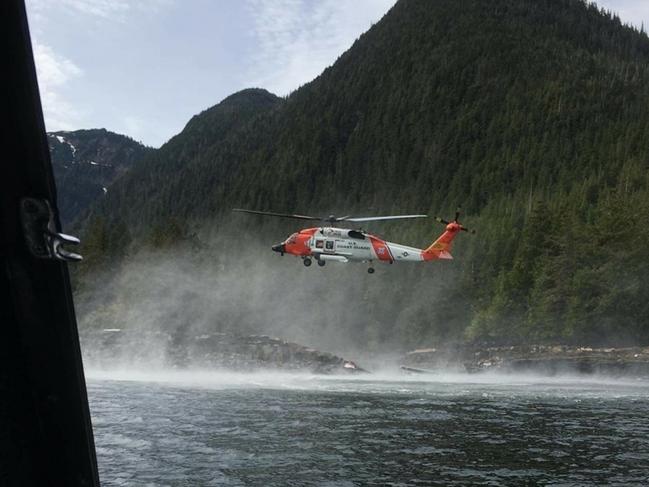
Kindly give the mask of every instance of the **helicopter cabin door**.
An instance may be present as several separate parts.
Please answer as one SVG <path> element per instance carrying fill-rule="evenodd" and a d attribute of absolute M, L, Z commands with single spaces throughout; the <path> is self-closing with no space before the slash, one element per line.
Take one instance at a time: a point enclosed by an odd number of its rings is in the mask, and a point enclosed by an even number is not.
<path fill-rule="evenodd" d="M 327 253 L 335 253 L 336 242 L 335 239 L 331 238 L 327 238 L 324 242 L 324 252 Z"/>

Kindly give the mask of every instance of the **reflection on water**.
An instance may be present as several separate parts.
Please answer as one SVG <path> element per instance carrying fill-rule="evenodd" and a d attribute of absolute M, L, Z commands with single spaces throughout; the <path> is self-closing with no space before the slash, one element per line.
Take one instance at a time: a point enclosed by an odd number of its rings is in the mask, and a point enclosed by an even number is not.
<path fill-rule="evenodd" d="M 555 379 L 530 376 L 443 374 L 425 377 L 382 374 L 368 376 L 318 377 L 304 375 L 201 372 L 112 372 L 89 372 L 89 392 L 102 485 L 431 485 L 515 485 L 526 484 L 563 485 L 604 484 L 649 485 L 649 381 L 568 377 Z"/>

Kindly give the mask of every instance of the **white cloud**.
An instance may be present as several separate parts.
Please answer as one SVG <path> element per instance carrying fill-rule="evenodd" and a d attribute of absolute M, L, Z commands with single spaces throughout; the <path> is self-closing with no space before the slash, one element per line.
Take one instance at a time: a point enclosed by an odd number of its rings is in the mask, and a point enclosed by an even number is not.
<path fill-rule="evenodd" d="M 84 14 L 106 18 L 121 18 L 125 12 L 129 10 L 131 4 L 127 1 L 121 0 L 59 0 L 58 2 L 60 6 L 72 9 Z"/>
<path fill-rule="evenodd" d="M 249 85 L 266 88 L 280 95 L 285 95 L 319 75 L 323 69 L 332 64 L 340 54 L 350 47 L 356 38 L 382 17 L 396 0 L 358 0 L 351 2 L 343 2 L 339 0 L 322 0 L 318 2 L 312 2 L 300 0 L 248 0 L 248 7 L 254 19 L 255 52 L 251 55 Z"/>
<path fill-rule="evenodd" d="M 49 46 L 35 42 L 33 45 L 34 57 L 37 73 L 46 126 L 48 130 L 66 130 L 78 127 L 81 115 L 77 109 L 64 96 L 61 91 L 70 81 L 83 75 L 83 71 L 70 60 L 58 54 Z"/>
<path fill-rule="evenodd" d="M 34 45 L 34 53 L 37 65 L 39 80 L 47 85 L 60 86 L 70 79 L 82 75 L 82 70 L 70 60 L 61 56 L 56 54 L 49 46 L 38 43 Z"/>
<path fill-rule="evenodd" d="M 65 10 L 69 13 L 82 15 L 121 22 L 127 20 L 129 12 L 134 10 L 141 11 L 156 12 L 159 8 L 170 5 L 173 0 L 27 0 L 27 6 L 34 19 L 39 22 L 46 20 L 48 12 Z"/>
<path fill-rule="evenodd" d="M 75 129 L 88 126 L 88 110 L 80 110 L 78 101 L 72 96 L 71 85 L 84 75 L 84 70 L 68 57 L 68 52 L 81 52 L 80 47 L 67 48 L 66 54 L 62 54 L 59 48 L 50 44 L 48 35 L 54 26 L 64 25 L 69 30 L 97 29 L 100 24 L 128 22 L 129 14 L 136 12 L 150 14 L 157 13 L 163 7 L 171 5 L 176 0 L 27 0 L 26 4 L 32 37 L 32 42 L 46 127 L 49 131 Z M 88 83 L 89 75 L 84 81 Z"/>

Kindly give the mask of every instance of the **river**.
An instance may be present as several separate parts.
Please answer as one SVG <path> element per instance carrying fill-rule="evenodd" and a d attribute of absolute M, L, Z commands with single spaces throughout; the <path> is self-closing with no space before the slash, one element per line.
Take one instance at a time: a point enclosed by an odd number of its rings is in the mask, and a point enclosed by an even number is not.
<path fill-rule="evenodd" d="M 565 377 L 552 378 L 518 375 L 491 375 L 443 374 L 425 377 L 390 374 L 336 377 L 278 374 L 241 374 L 210 372 L 177 372 L 88 371 L 88 389 L 102 486 L 144 485 L 167 486 L 236 486 L 477 485 L 649 485 L 649 380 Z"/>

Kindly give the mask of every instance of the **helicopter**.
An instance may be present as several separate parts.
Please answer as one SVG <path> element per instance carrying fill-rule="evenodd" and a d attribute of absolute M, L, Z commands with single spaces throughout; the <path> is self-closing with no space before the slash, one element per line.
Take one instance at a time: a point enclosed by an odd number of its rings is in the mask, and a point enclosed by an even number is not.
<path fill-rule="evenodd" d="M 475 233 L 469 230 L 459 222 L 460 213 L 459 208 L 451 222 L 436 216 L 436 221 L 445 225 L 445 230 L 434 242 L 424 249 L 420 249 L 383 240 L 377 236 L 361 230 L 336 227 L 336 223 L 359 223 L 405 219 L 427 218 L 428 215 L 419 214 L 364 217 L 354 217 L 350 215 L 341 217 L 330 215 L 326 217 L 319 217 L 296 214 L 287 214 L 235 208 L 231 211 L 267 216 L 302 220 L 326 222 L 326 226 L 306 228 L 293 233 L 284 241 L 270 248 L 281 255 L 288 254 L 300 257 L 306 267 L 311 266 L 314 259 L 321 268 L 328 262 L 364 262 L 369 263 L 368 273 L 372 274 L 376 271 L 373 266 L 374 261 L 392 264 L 396 262 L 423 262 L 441 259 L 445 260 L 452 259 L 450 251 L 453 240 L 460 231 Z"/>

